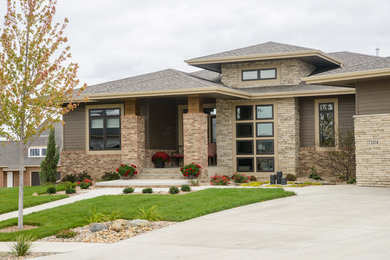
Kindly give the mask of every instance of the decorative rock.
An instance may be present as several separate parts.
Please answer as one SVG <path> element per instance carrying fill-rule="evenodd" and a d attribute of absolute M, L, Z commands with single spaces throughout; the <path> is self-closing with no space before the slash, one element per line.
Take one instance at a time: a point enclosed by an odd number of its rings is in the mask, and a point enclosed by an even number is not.
<path fill-rule="evenodd" d="M 106 224 L 100 223 L 94 223 L 89 226 L 89 230 L 92 232 L 96 232 L 106 229 L 108 229 L 108 226 Z"/>
<path fill-rule="evenodd" d="M 148 221 L 143 219 L 134 219 L 136 220 L 132 220 L 130 223 L 131 226 L 138 227 L 150 227 L 151 225 L 152 224 Z"/>
<path fill-rule="evenodd" d="M 31 195 L 33 196 L 37 196 L 40 195 L 36 192 L 35 192 Z"/>
<path fill-rule="evenodd" d="M 114 221 L 113 221 L 111 225 L 111 229 L 112 229 L 118 232 L 124 229 L 124 228 L 128 228 L 130 225 L 128 220 L 119 219 Z"/>

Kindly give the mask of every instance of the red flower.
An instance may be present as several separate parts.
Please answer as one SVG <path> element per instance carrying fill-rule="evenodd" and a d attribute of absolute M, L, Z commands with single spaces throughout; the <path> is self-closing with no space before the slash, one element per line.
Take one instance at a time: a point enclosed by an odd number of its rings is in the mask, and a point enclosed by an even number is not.
<path fill-rule="evenodd" d="M 129 174 L 126 172 L 125 175 L 126 176 Z"/>
<path fill-rule="evenodd" d="M 136 171 L 134 172 L 135 176 L 138 172 Z"/>
<path fill-rule="evenodd" d="M 77 185 L 80 185 L 81 182 L 77 182 Z"/>
<path fill-rule="evenodd" d="M 119 169 L 117 167 L 116 171 L 119 172 Z"/>

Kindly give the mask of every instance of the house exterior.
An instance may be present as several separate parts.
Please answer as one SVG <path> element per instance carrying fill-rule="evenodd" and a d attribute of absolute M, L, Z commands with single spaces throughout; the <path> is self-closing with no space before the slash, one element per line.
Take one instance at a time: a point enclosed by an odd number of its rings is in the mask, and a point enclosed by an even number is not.
<path fill-rule="evenodd" d="M 10 142 L 2 141 L 0 144 L 0 187 L 18 187 L 19 183 L 19 171 L 20 167 L 19 156 L 19 142 Z M 40 185 L 39 175 L 40 173 L 40 163 L 46 156 L 48 137 L 51 130 L 46 130 L 35 140 L 25 152 L 24 155 L 25 169 L 23 177 L 25 186 L 35 186 Z M 61 150 L 62 144 L 62 122 L 54 124 L 55 136 L 55 141 Z M 59 180 L 59 172 L 57 177 Z"/>
<path fill-rule="evenodd" d="M 358 68 L 362 62 L 386 63 L 389 59 L 349 52 L 325 53 L 319 50 L 272 42 L 257 45 L 187 60 L 184 62 L 203 70 L 191 73 L 170 69 L 100 84 L 88 87 L 81 98 L 88 97 L 88 102 L 81 103 L 78 108 L 64 116 L 65 125 L 63 131 L 64 144 L 61 159 L 62 172 L 79 173 L 86 170 L 96 179 L 106 172 L 115 170 L 121 163 L 136 164 L 141 177 L 143 169 L 152 167 L 151 157 L 157 150 L 171 153 L 184 145 L 184 164 L 194 162 L 202 165 L 202 177 L 240 172 L 268 179 L 270 174 L 281 170 L 285 174 L 308 175 L 311 167 L 315 167 L 321 176 L 333 175 L 324 152 L 331 147 L 337 147 L 337 136 L 340 132 L 354 129 L 354 117 L 356 113 L 355 89 L 353 85 L 330 84 L 309 80 L 329 74 L 335 76 L 347 69 Z M 208 143 L 217 143 L 217 166 L 208 166 Z M 374 185 L 363 181 L 367 185 Z"/>

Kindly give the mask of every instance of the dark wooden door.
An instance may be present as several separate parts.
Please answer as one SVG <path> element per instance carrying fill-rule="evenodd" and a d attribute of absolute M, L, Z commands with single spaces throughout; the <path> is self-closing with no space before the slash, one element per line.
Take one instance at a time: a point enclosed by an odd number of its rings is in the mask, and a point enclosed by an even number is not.
<path fill-rule="evenodd" d="M 31 172 L 31 186 L 39 186 L 40 184 L 39 172 Z"/>

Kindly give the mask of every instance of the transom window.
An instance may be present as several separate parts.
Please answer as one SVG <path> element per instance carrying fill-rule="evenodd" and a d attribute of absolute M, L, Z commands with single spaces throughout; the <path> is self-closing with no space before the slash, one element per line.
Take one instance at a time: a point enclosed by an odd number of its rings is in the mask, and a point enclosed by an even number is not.
<path fill-rule="evenodd" d="M 120 108 L 108 109 L 89 109 L 89 130 L 90 134 L 89 147 L 90 150 L 121 150 L 121 140 L 120 113 Z"/>
<path fill-rule="evenodd" d="M 46 156 L 47 148 L 45 147 L 30 147 L 28 150 L 28 157 L 44 157 Z"/>
<path fill-rule="evenodd" d="M 274 172 L 274 156 L 275 152 L 274 145 L 274 107 L 271 103 L 264 105 L 252 105 L 236 106 L 236 112 L 235 116 L 236 122 L 236 139 L 235 143 L 236 147 L 236 170 L 239 172 Z"/>
<path fill-rule="evenodd" d="M 320 147 L 334 147 L 335 143 L 335 125 L 334 106 L 334 102 L 329 102 L 327 103 L 319 103 L 319 141 Z"/>
<path fill-rule="evenodd" d="M 242 81 L 261 80 L 276 79 L 276 68 L 269 68 L 265 69 L 261 69 L 247 70 L 242 70 Z"/>

